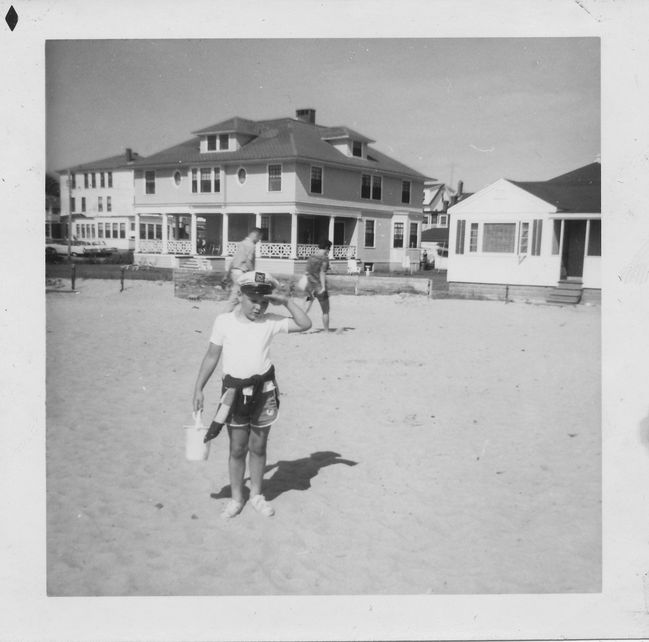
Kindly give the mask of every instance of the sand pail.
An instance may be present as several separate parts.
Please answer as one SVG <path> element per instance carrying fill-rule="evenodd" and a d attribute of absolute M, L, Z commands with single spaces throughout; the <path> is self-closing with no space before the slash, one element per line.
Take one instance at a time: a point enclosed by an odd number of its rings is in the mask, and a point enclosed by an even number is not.
<path fill-rule="evenodd" d="M 202 420 L 200 412 L 193 412 L 194 425 L 184 425 L 185 439 L 185 456 L 188 461 L 201 461 L 208 459 L 210 443 L 204 443 L 203 441 L 207 431 L 207 428 L 203 426 Z"/>

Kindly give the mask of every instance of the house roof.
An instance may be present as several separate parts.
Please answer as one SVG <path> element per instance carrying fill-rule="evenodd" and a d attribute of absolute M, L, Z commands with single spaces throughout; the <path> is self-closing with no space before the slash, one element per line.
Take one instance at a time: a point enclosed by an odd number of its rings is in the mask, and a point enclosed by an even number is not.
<path fill-rule="evenodd" d="M 596 162 L 546 181 L 537 182 L 515 181 L 510 180 L 511 183 L 519 187 L 556 207 L 560 212 L 589 213 L 601 212 L 601 164 Z"/>
<path fill-rule="evenodd" d="M 238 117 L 234 117 L 229 119 L 208 127 L 192 132 L 190 133 L 197 135 L 211 134 L 240 133 L 244 134 L 257 135 L 259 132 L 257 125 L 254 121 Z"/>
<path fill-rule="evenodd" d="M 242 119 L 232 118 L 216 126 L 205 128 L 195 133 L 195 137 L 151 155 L 134 163 L 138 167 L 180 166 L 189 164 L 220 163 L 234 163 L 246 161 L 259 161 L 299 159 L 343 165 L 369 171 L 391 172 L 422 180 L 427 178 L 422 174 L 373 148 L 368 147 L 366 159 L 345 155 L 323 139 L 323 133 L 325 137 L 346 132 L 355 137 L 360 135 L 344 127 L 332 128 L 317 125 L 290 118 L 286 118 L 254 122 Z M 237 150 L 206 152 L 200 153 L 200 134 L 216 131 L 215 127 L 228 127 L 242 122 L 249 134 L 254 124 L 256 136 Z M 363 137 L 365 141 L 371 140 Z"/>
<path fill-rule="evenodd" d="M 59 174 L 63 174 L 69 171 L 73 171 L 77 172 L 87 170 L 117 169 L 124 166 L 133 165 L 133 162 L 128 163 L 125 152 L 120 154 L 99 160 L 73 166 L 55 171 Z M 132 152 L 133 161 L 141 160 L 143 158 L 136 152 Z"/>
<path fill-rule="evenodd" d="M 449 241 L 449 227 L 444 227 L 442 228 L 430 228 L 422 231 L 421 236 L 421 242 L 434 242 Z"/>

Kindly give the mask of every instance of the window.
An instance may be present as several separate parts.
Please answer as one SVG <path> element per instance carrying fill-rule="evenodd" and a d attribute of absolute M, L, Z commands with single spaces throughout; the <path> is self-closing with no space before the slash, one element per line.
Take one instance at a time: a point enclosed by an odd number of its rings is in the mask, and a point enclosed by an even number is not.
<path fill-rule="evenodd" d="M 118 224 L 117 222 L 113 222 L 112 225 L 112 237 L 114 238 L 118 238 Z"/>
<path fill-rule="evenodd" d="M 382 180 L 380 176 L 372 176 L 372 200 L 381 200 L 381 196 Z"/>
<path fill-rule="evenodd" d="M 393 229 L 393 248 L 403 248 L 404 230 L 404 224 L 401 222 L 395 222 Z"/>
<path fill-rule="evenodd" d="M 84 173 L 84 188 L 88 188 L 89 186 L 89 178 L 88 173 Z"/>
<path fill-rule="evenodd" d="M 92 188 L 96 188 L 96 173 L 93 172 L 91 175 L 92 184 Z"/>
<path fill-rule="evenodd" d="M 100 177 L 100 187 L 103 188 L 105 187 L 105 173 L 103 172 L 101 172 Z"/>
<path fill-rule="evenodd" d="M 375 220 L 365 220 L 365 241 L 364 245 L 368 248 L 375 247 Z"/>
<path fill-rule="evenodd" d="M 410 181 L 402 181 L 401 202 L 405 204 L 410 204 L 410 195 L 411 185 Z"/>
<path fill-rule="evenodd" d="M 533 221 L 532 245 L 532 249 L 531 254 L 537 256 L 541 254 L 542 223 L 541 218 Z"/>
<path fill-rule="evenodd" d="M 244 184 L 246 180 L 247 176 L 246 170 L 244 168 L 240 168 L 237 173 L 238 182 L 241 184 Z"/>
<path fill-rule="evenodd" d="M 323 171 L 322 167 L 311 166 L 310 175 L 310 192 L 318 194 L 322 194 L 322 177 Z"/>
<path fill-rule="evenodd" d="M 98 212 L 103 212 L 103 199 L 100 195 L 98 198 Z"/>
<path fill-rule="evenodd" d="M 262 236 L 261 241 L 269 241 L 270 217 L 269 215 L 261 215 L 261 221 L 260 228 L 262 231 Z"/>
<path fill-rule="evenodd" d="M 213 168 L 213 191 L 216 193 L 220 192 L 220 169 L 220 167 Z"/>
<path fill-rule="evenodd" d="M 214 134 L 210 134 L 212 135 L 207 135 L 207 151 L 216 151 L 217 149 L 217 136 Z"/>
<path fill-rule="evenodd" d="M 103 222 L 99 222 L 97 225 L 98 238 L 103 238 L 104 236 L 104 226 Z"/>
<path fill-rule="evenodd" d="M 121 222 L 119 225 L 119 232 L 120 238 L 125 238 L 126 236 L 126 226 L 125 222 Z"/>
<path fill-rule="evenodd" d="M 220 150 L 228 150 L 229 148 L 229 135 L 227 134 L 223 134 L 219 135 L 219 146 Z"/>
<path fill-rule="evenodd" d="M 155 239 L 160 240 L 162 239 L 162 224 L 155 224 Z"/>
<path fill-rule="evenodd" d="M 455 254 L 464 254 L 465 240 L 465 230 L 466 220 L 457 220 L 456 243 Z"/>
<path fill-rule="evenodd" d="M 528 251 L 529 229 L 529 222 L 522 222 L 521 224 L 519 236 L 519 254 L 526 254 Z"/>
<path fill-rule="evenodd" d="M 371 195 L 371 176 L 369 175 L 363 174 L 361 178 L 361 198 L 369 199 Z"/>
<path fill-rule="evenodd" d="M 173 179 L 175 186 L 179 187 L 182 179 L 182 176 L 180 171 L 175 171 L 173 175 Z"/>
<path fill-rule="evenodd" d="M 417 248 L 418 232 L 418 223 L 414 222 L 410 222 L 409 245 L 410 248 Z"/>
<path fill-rule="evenodd" d="M 75 199 L 74 197 L 70 199 L 70 212 L 72 213 L 76 211 L 76 206 Z"/>
<path fill-rule="evenodd" d="M 559 250 L 561 234 L 562 221 L 556 219 L 553 224 L 552 250 L 552 255 L 559 255 Z"/>
<path fill-rule="evenodd" d="M 108 212 L 112 211 L 112 201 L 111 196 L 107 196 L 106 199 L 106 208 Z"/>
<path fill-rule="evenodd" d="M 211 192 L 211 168 L 200 168 L 200 192 Z"/>
<path fill-rule="evenodd" d="M 140 224 L 140 229 L 139 238 L 142 239 L 147 239 L 147 224 L 141 223 Z"/>
<path fill-rule="evenodd" d="M 76 189 L 77 185 L 76 184 L 76 174 L 72 173 L 71 176 L 71 187 L 72 189 Z"/>
<path fill-rule="evenodd" d="M 515 241 L 516 227 L 515 223 L 485 223 L 483 229 L 483 235 L 482 252 L 508 253 L 514 253 L 515 249 Z"/>
<path fill-rule="evenodd" d="M 194 168 L 191 171 L 191 177 L 192 193 L 196 193 L 198 191 L 197 176 L 197 170 L 198 169 Z"/>
<path fill-rule="evenodd" d="M 601 220 L 589 220 L 589 230 L 587 254 L 589 256 L 601 256 Z"/>
<path fill-rule="evenodd" d="M 281 165 L 268 165 L 268 191 L 281 191 L 281 173 L 282 169 Z"/>
<path fill-rule="evenodd" d="M 146 170 L 145 173 L 145 194 L 155 194 L 155 170 Z"/>
<path fill-rule="evenodd" d="M 448 215 L 440 215 L 439 218 L 439 225 L 442 227 L 447 227 L 448 225 Z"/>
<path fill-rule="evenodd" d="M 478 244 L 478 223 L 471 223 L 470 229 L 470 233 L 469 252 L 477 252 Z"/>
<path fill-rule="evenodd" d="M 359 141 L 353 141 L 352 146 L 352 155 L 356 157 L 362 157 L 362 143 Z"/>
<path fill-rule="evenodd" d="M 111 188 L 113 187 L 112 171 L 111 173 L 110 170 L 107 174 L 108 183 L 108 187 Z"/>
<path fill-rule="evenodd" d="M 81 210 L 82 212 L 86 212 L 86 199 L 87 198 L 83 197 L 81 199 Z"/>

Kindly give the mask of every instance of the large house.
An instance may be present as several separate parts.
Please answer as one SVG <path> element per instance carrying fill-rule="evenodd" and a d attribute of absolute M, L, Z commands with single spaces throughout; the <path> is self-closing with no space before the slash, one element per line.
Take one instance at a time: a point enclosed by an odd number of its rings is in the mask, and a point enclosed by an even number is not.
<path fill-rule="evenodd" d="M 332 258 L 338 260 L 358 259 L 378 270 L 398 270 L 418 264 L 422 217 L 421 198 L 425 176 L 371 147 L 373 141 L 347 127 L 317 125 L 314 109 L 300 109 L 295 117 L 256 121 L 235 117 L 195 131 L 189 140 L 134 162 L 135 262 L 171 266 L 182 264 L 182 258 L 197 256 L 203 264 L 215 266 L 233 254 L 237 244 L 254 226 L 263 229 L 263 238 L 257 247 L 259 267 L 274 272 L 290 274 L 317 249 L 318 241 L 329 238 L 333 243 Z"/>
<path fill-rule="evenodd" d="M 451 292 L 476 294 L 494 292 L 499 288 L 513 292 L 517 291 L 549 298 L 562 296 L 561 290 L 572 289 L 595 298 L 601 293 L 601 165 L 596 162 L 545 181 L 517 181 L 501 179 L 448 209 L 453 221 L 450 230 L 447 280 Z"/>
<path fill-rule="evenodd" d="M 123 154 L 57 171 L 60 176 L 61 217 L 66 223 L 70 220 L 73 238 L 81 240 L 106 240 L 109 245 L 125 250 L 135 248 L 135 226 L 133 206 L 134 185 L 133 176 L 133 165 L 140 157 L 128 147 Z"/>

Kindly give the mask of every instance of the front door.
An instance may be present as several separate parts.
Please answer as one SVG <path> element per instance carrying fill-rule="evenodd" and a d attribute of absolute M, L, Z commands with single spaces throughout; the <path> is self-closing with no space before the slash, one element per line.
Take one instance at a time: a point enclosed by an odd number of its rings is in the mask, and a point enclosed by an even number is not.
<path fill-rule="evenodd" d="M 583 275 L 583 270 L 585 250 L 586 224 L 586 220 L 576 221 L 570 221 L 566 220 L 564 223 L 564 231 L 561 278 L 581 278 Z"/>
<path fill-rule="evenodd" d="M 333 245 L 338 246 L 345 245 L 345 222 L 341 220 L 334 220 L 334 232 Z"/>

